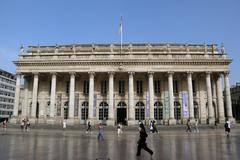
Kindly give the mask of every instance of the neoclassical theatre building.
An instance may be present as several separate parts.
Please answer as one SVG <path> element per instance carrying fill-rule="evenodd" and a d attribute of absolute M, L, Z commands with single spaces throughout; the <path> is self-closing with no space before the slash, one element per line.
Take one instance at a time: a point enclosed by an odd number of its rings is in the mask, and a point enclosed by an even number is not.
<path fill-rule="evenodd" d="M 179 124 L 184 124 L 189 119 L 193 121 L 198 118 L 200 124 L 212 124 L 216 121 L 222 123 L 227 119 L 233 121 L 229 81 L 229 65 L 232 61 L 227 56 L 223 46 L 219 47 L 215 44 L 190 44 L 160 43 L 144 44 L 124 44 L 121 46 L 118 44 L 81 44 L 46 46 L 28 46 L 26 53 L 23 47 L 21 47 L 18 59 L 14 63 L 16 66 L 16 85 L 14 113 L 14 117 L 13 121 L 18 122 L 24 118 L 30 119 L 31 123 L 36 123 L 59 124 L 65 119 L 67 119 L 67 123 L 72 125 L 83 124 L 90 120 L 93 124 L 101 122 L 108 125 L 115 125 L 120 122 L 129 125 L 138 124 L 140 120 L 148 124 L 150 120 L 156 120 L 158 124 L 172 125 Z M 24 80 L 24 97 L 21 115 L 18 115 L 19 103 L 20 81 L 23 76 Z"/>

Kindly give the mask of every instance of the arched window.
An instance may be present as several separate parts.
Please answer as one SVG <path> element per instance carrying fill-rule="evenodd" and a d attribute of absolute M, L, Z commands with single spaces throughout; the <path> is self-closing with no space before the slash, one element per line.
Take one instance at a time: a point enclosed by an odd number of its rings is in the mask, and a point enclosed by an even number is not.
<path fill-rule="evenodd" d="M 194 103 L 194 118 L 197 119 L 199 118 L 199 109 L 198 104 L 195 100 Z"/>
<path fill-rule="evenodd" d="M 88 101 L 84 101 L 82 104 L 81 111 L 81 119 L 83 120 L 87 120 L 88 118 L 88 104 L 89 106 Z"/>
<path fill-rule="evenodd" d="M 180 120 L 181 118 L 181 106 L 179 102 L 175 101 L 174 104 L 174 116 L 176 120 Z"/>
<path fill-rule="evenodd" d="M 120 101 L 117 106 L 120 107 L 126 107 L 127 106 L 125 102 L 124 101 Z"/>
<path fill-rule="evenodd" d="M 135 114 L 135 120 L 145 120 L 145 106 L 143 102 L 140 101 L 136 103 Z"/>
<path fill-rule="evenodd" d="M 99 120 L 108 120 L 108 104 L 104 101 L 100 103 L 99 108 Z"/>
<path fill-rule="evenodd" d="M 158 120 L 162 120 L 163 118 L 163 106 L 161 102 L 158 101 L 154 103 L 154 119 Z"/>

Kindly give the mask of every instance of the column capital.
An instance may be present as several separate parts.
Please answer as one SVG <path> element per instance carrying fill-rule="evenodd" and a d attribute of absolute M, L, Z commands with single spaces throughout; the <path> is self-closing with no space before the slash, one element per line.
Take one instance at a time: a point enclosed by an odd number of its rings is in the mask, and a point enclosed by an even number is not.
<path fill-rule="evenodd" d="M 71 76 L 76 74 L 76 72 L 69 72 L 69 73 Z"/>
<path fill-rule="evenodd" d="M 225 76 L 228 76 L 230 73 L 230 71 L 225 71 L 223 72 Z"/>
<path fill-rule="evenodd" d="M 50 72 L 51 75 L 57 75 L 57 72 Z"/>
<path fill-rule="evenodd" d="M 188 76 L 189 75 L 192 75 L 193 73 L 193 71 L 187 71 Z"/>
<path fill-rule="evenodd" d="M 95 72 L 91 71 L 88 72 L 89 75 L 94 76 L 95 74 Z"/>
<path fill-rule="evenodd" d="M 148 74 L 149 76 L 154 74 L 154 72 L 152 71 L 148 71 Z"/>
<path fill-rule="evenodd" d="M 116 73 L 113 71 L 109 71 L 108 74 L 110 75 L 114 75 Z"/>
<path fill-rule="evenodd" d="M 208 75 L 213 74 L 211 73 L 213 72 L 209 71 L 204 72 Z"/>
<path fill-rule="evenodd" d="M 21 76 L 23 74 L 21 72 L 17 72 L 16 75 L 17 76 Z"/>
<path fill-rule="evenodd" d="M 172 71 L 168 71 L 168 73 L 167 71 L 168 75 L 173 75 L 175 73 Z"/>
<path fill-rule="evenodd" d="M 33 75 L 39 75 L 41 73 L 37 72 L 32 72 Z"/>
<path fill-rule="evenodd" d="M 129 71 L 128 74 L 130 75 L 134 75 L 136 73 L 132 71 Z"/>

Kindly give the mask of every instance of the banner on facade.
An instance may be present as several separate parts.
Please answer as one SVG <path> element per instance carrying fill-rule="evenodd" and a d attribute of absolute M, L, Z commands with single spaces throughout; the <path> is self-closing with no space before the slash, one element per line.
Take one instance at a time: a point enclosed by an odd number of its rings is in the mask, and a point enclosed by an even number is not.
<path fill-rule="evenodd" d="M 168 91 L 164 91 L 164 103 L 163 110 L 164 108 L 163 112 L 164 111 L 163 115 L 163 119 L 169 119 L 170 110 L 169 101 L 169 92 Z"/>
<path fill-rule="evenodd" d="M 150 116 L 150 97 L 148 92 L 147 91 L 146 102 L 146 118 L 149 118 Z"/>
<path fill-rule="evenodd" d="M 94 94 L 94 98 L 93 107 L 93 117 L 96 117 L 96 109 L 97 105 L 96 107 L 97 103 L 97 96 L 98 95 Z"/>
<path fill-rule="evenodd" d="M 188 105 L 188 93 L 184 92 L 183 94 L 182 92 L 182 99 L 183 113 L 183 117 L 185 118 L 189 118 Z"/>

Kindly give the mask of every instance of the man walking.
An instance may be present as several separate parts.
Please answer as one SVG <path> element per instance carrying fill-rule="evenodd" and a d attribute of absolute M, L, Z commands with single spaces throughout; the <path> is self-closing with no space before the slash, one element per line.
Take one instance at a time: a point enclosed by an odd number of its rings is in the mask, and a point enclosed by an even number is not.
<path fill-rule="evenodd" d="M 141 123 L 139 127 L 139 139 L 138 141 L 137 154 L 135 155 L 140 156 L 141 154 L 141 149 L 143 149 L 147 151 L 150 155 L 153 155 L 153 151 L 147 147 L 146 140 L 147 136 L 148 136 L 145 129 L 144 125 Z"/>

